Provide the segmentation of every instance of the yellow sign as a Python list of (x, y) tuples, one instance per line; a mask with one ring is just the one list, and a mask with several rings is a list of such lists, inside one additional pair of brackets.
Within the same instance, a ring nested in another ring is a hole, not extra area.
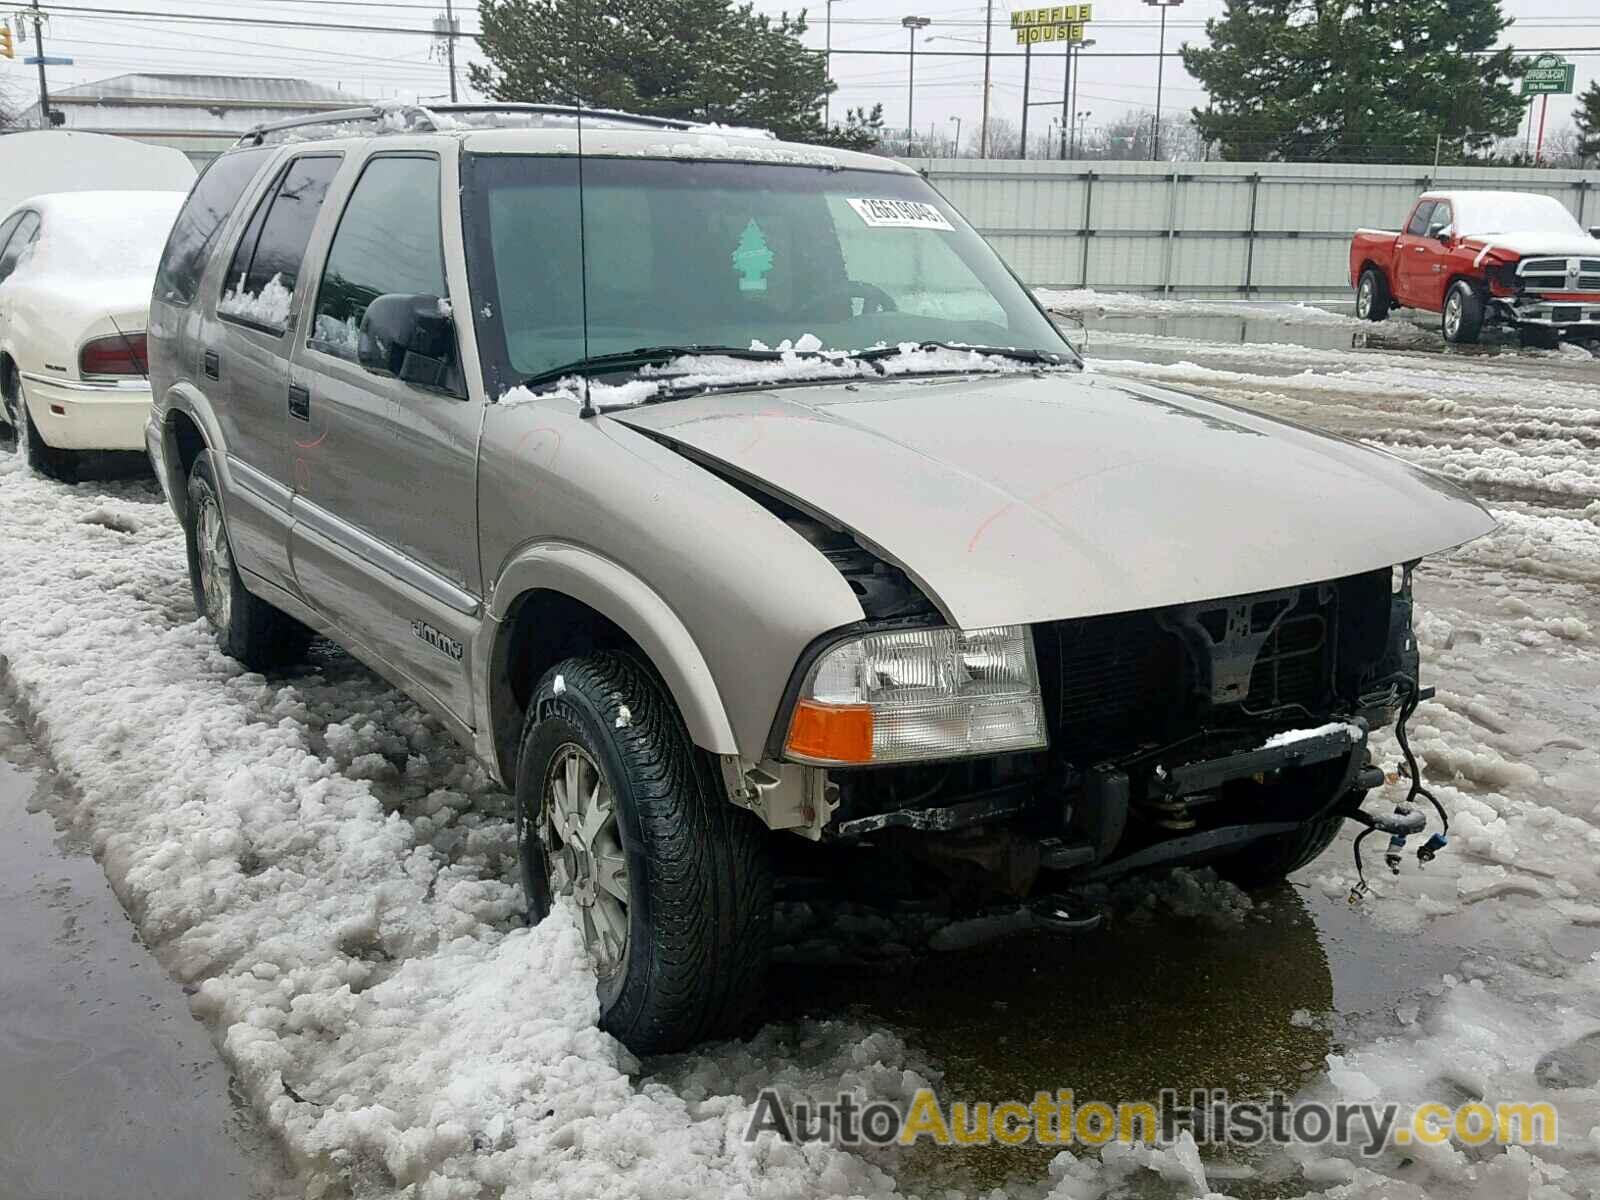
[(1016, 31), (1017, 45), (1030, 45), (1058, 41), (1075, 43), (1083, 41), (1085, 36), (1085, 24), (1092, 19), (1092, 4), (1082, 3), (1015, 11), (1011, 15), (1011, 26)]
[(14, 58), (14, 51), (13, 36), (9, 27), (0, 24), (0, 56), (9, 59)]

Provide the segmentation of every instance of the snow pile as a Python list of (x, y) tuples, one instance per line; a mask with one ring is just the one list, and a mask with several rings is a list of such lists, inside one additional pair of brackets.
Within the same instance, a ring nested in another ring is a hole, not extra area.
[[(0, 601), (6, 677), (56, 760), (82, 792), (75, 823), (92, 834), (109, 876), (146, 940), (179, 977), (196, 985), (195, 1012), (214, 1024), (245, 1093), (323, 1189), (339, 1179), (363, 1196), (414, 1186), (419, 1196), (535, 1195), (892, 1194), (887, 1176), (865, 1159), (821, 1146), (791, 1151), (746, 1145), (739, 1136), (750, 1107), (736, 1094), (679, 1097), (662, 1084), (630, 1079), (639, 1064), (596, 1025), (595, 982), (569, 913), (525, 930), (506, 800), (429, 716), (339, 655), (303, 676), (267, 681), (221, 656), (191, 607), (180, 531), (150, 484), (70, 488), (41, 481), (12, 460), (1, 462)], [(902, 1046), (861, 1029), (835, 1033), (792, 1078), (821, 1095), (856, 1079), (928, 1077)], [(710, 1080), (728, 1077), (723, 1054), (711, 1046), (673, 1069)]]
[[(281, 274), (274, 274), (257, 294), (245, 291), (245, 277), (241, 274), (238, 283), (224, 294), (217, 304), (218, 314), (235, 316), (259, 324), (278, 327), (286, 326), (294, 294), (292, 289), (284, 285)], [(318, 326), (319, 336), (323, 327), (321, 317)]]
[[(525, 387), (511, 388), (498, 401), (509, 406), (555, 397), (581, 404), (586, 389), (590, 403), (600, 412), (635, 406), (680, 389), (749, 388), (800, 381), (825, 383), (929, 373), (1035, 373), (1046, 369), (1078, 371), (1077, 366), (1047, 367), (968, 349), (935, 347), (924, 348), (915, 342), (900, 343), (897, 354), (869, 361), (822, 348), (821, 341), (809, 333), (794, 341), (784, 340), (775, 350), (782, 356), (774, 360), (751, 360), (716, 354), (683, 355), (661, 366), (643, 366), (635, 379), (620, 384), (586, 381), (576, 376), (563, 378), (550, 388), (536, 392)], [(770, 348), (758, 342), (750, 349), (764, 352)]]

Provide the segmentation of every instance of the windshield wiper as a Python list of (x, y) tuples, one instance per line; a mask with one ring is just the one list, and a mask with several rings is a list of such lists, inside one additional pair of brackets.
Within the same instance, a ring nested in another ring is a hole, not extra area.
[[(1067, 354), (1033, 349), (997, 346), (964, 344), (935, 340), (926, 340), (915, 344), (914, 349), (926, 351), (937, 350), (966, 351), (1040, 365), (1071, 365), (1076, 361)], [(872, 348), (854, 353), (851, 357), (868, 362), (875, 362), (904, 353), (901, 345), (889, 345)]]
[(586, 376), (662, 364), (682, 356), (713, 355), (751, 361), (780, 361), (783, 356), (780, 351), (754, 349), (723, 345), (686, 344), (648, 347), (587, 357), (531, 375), (519, 381), (516, 386), (534, 388), (572, 376)]

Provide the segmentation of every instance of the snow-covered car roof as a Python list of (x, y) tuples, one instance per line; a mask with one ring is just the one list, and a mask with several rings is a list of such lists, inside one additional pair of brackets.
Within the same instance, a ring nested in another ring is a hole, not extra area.
[(11, 210), (30, 209), (41, 213), (40, 237), (28, 255), (29, 274), (68, 274), (80, 278), (138, 274), (153, 275), (175, 217), (187, 197), (187, 191), (89, 191), (45, 194), (23, 201)]
[(1452, 222), (1457, 236), (1475, 236), (1508, 233), (1553, 233), (1587, 236), (1567, 208), (1559, 201), (1546, 195), (1527, 192), (1505, 191), (1450, 190), (1425, 192), (1420, 199), (1449, 201), (1452, 208)]

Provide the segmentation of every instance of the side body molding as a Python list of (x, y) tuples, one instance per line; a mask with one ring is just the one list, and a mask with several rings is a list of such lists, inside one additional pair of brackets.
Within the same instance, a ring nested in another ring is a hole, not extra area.
[[(516, 599), (530, 590), (543, 589), (563, 593), (601, 613), (635, 640), (659, 671), (680, 710), (693, 743), (716, 754), (738, 754), (734, 731), (708, 664), (683, 621), (654, 589), (612, 560), (575, 544), (551, 541), (526, 546), (512, 555), (491, 590), (489, 614), (497, 625), (504, 620)], [(477, 652), (487, 660), (496, 636), (480, 637)], [(483, 661), (479, 679), (489, 679), (488, 661)], [(492, 711), (486, 695), (481, 713)]]

